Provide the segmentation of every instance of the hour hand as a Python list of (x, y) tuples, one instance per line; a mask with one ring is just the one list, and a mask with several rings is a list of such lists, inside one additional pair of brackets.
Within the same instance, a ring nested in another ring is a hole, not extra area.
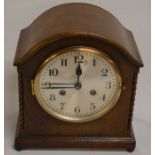
[(79, 63), (76, 69), (76, 74), (79, 78), (80, 75), (82, 75), (82, 70), (80, 65)]
[(75, 84), (75, 89), (77, 89), (77, 90), (81, 89), (82, 86), (80, 82), (80, 77), (82, 74), (82, 70), (80, 65), (79, 63), (76, 69), (77, 81)]

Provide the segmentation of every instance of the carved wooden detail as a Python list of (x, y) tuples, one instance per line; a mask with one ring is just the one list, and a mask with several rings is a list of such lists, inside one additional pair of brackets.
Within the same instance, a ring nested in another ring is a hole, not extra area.
[(22, 73), (18, 73), (18, 79), (19, 93), (19, 125), (21, 130), (25, 129), (24, 128), (24, 98), (23, 100), (24, 97), (24, 92), (23, 83), (23, 79), (22, 75), (23, 77)]
[(128, 128), (132, 127), (131, 126), (133, 116), (134, 104), (135, 97), (136, 93), (136, 87), (138, 74), (139, 70), (135, 73), (134, 73), (133, 77), (132, 86), (132, 91), (130, 103), (129, 115), (128, 120)]

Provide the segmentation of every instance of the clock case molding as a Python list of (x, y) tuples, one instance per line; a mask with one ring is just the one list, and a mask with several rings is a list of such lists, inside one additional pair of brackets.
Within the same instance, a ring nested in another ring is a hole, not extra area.
[[(120, 22), (112, 15), (105, 10), (89, 4), (71, 3), (57, 6), (47, 11), (41, 15), (29, 26), (21, 31), (14, 61), (14, 65), (17, 66), (19, 89), (19, 114), (15, 142), (15, 146), (16, 150), (38, 148), (74, 148), (97, 149), (123, 149), (129, 151), (133, 151), (135, 147), (135, 139), (132, 127), (132, 119), (136, 86), (139, 69), (143, 64), (133, 36), (131, 32), (122, 26)], [(50, 54), (57, 52), (55, 51), (72, 46), (85, 46), (101, 50), (109, 56), (117, 65), (120, 71), (123, 83), (122, 87), (122, 91), (117, 103), (113, 109), (97, 120), (85, 123), (71, 123), (62, 121), (55, 118), (46, 113), (37, 102), (32, 89), (32, 82), (41, 63), (46, 60)]]

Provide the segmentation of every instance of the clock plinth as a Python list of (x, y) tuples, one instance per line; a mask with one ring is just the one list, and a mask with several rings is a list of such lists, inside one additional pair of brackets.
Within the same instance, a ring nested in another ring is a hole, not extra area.
[(15, 142), (15, 149), (21, 151), (19, 150), (28, 149), (58, 149), (56, 148), (65, 149), (87, 149), (98, 150), (96, 149), (103, 150), (125, 150), (129, 152), (132, 152), (135, 148), (136, 143), (132, 127), (130, 128), (128, 137), (121, 137), (95, 136), (77, 136), (79, 137), (73, 136), (48, 136), (38, 136), (22, 135), (22, 132), (19, 125), (17, 125), (17, 128)]
[[(53, 149), (58, 148), (92, 149), (125, 150), (131, 152), (134, 150), (136, 142), (132, 128), (132, 116), (136, 89), (137, 77), (139, 70), (143, 65), (140, 55), (133, 36), (131, 32), (124, 28), (116, 18), (106, 11), (98, 7), (87, 4), (72, 3), (74, 4), (66, 4), (55, 7), (49, 10), (39, 17), (28, 27), (21, 31), (16, 53), (14, 64), (17, 68), (18, 73), (19, 97), (19, 115), (15, 141), (15, 149), (19, 150), (26, 149)], [(74, 49), (73, 54), (70, 58), (68, 49), (78, 48), (82, 46), (83, 55), (76, 55)], [(98, 55), (89, 55), (86, 49), (92, 49), (94, 52), (99, 50)], [(71, 95), (67, 96), (71, 91), (68, 88), (79, 94), (74, 96), (71, 101)], [(78, 100), (79, 106), (73, 108), (73, 106)], [(48, 59), (51, 59), (51, 66), (48, 66)], [(64, 102), (70, 105), (64, 110), (65, 106)], [(62, 55), (58, 52), (67, 49)], [(67, 76), (72, 80), (66, 83)], [(84, 96), (85, 90), (87, 90), (86, 94), (88, 97)], [(110, 105), (107, 109), (105, 105)], [(81, 79), (86, 76), (85, 80)], [(89, 82), (84, 85), (85, 81)], [(77, 63), (81, 63), (78, 67)], [(40, 68), (41, 72), (37, 72)], [(94, 110), (98, 107), (98, 111)], [(82, 112), (82, 105), (84, 110)], [(63, 114), (61, 110), (65, 111)], [(83, 106), (85, 103), (86, 107)]]

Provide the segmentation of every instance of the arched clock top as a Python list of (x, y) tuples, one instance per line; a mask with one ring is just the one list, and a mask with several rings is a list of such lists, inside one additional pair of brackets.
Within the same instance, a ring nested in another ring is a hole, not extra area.
[(99, 7), (88, 4), (74, 3), (66, 4), (54, 7), (55, 8), (50, 9), (41, 15), (29, 26), (21, 31), (20, 36), (18, 43), (15, 57), (14, 61), (14, 65), (20, 65), (24, 63), (31, 58), (32, 55), (36, 54), (39, 50), (47, 45), (64, 38), (70, 37), (75, 38), (73, 37), (81, 36), (91, 38), (95, 38), (103, 41), (104, 42), (110, 43), (110, 45), (116, 47), (116, 49), (121, 49), (117, 51), (120, 51), (129, 59), (132, 61), (135, 66), (139, 67), (144, 66), (140, 56), (135, 42), (132, 33), (123, 27), (119, 21), (111, 14), (105, 10)]

